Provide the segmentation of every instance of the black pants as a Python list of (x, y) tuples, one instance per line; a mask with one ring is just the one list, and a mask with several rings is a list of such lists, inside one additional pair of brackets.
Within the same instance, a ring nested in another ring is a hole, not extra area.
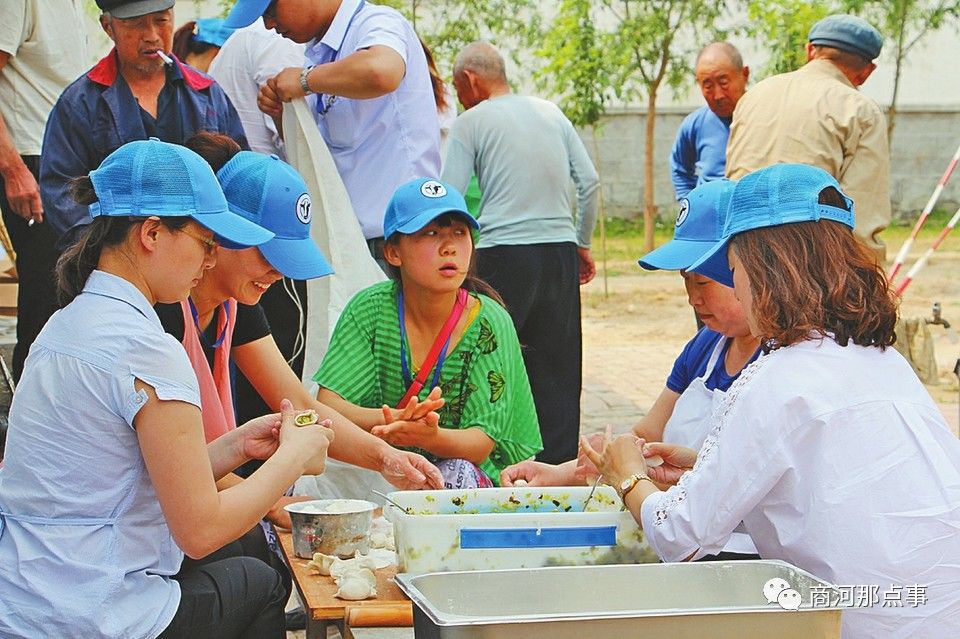
[[(257, 539), (263, 540), (262, 530), (257, 526), (240, 539), (199, 560), (185, 559), (180, 571), (174, 578), (179, 582), (181, 590), (181, 602), (174, 619), (161, 635), (161, 639), (283, 639), (285, 635), (284, 608), (290, 593), (289, 574), (284, 571), (286, 582), (280, 572), (269, 564), (271, 554), (276, 561), (280, 561), (264, 543), (259, 547)], [(253, 555), (261, 554), (265, 548), (267, 554), (263, 559)]]
[(576, 457), (580, 422), (580, 398), (582, 383), (582, 344), (578, 260), (575, 243), (570, 242), (529, 245), (505, 245), (477, 250), (478, 275), (496, 289), (504, 299), (518, 334), (537, 412), (544, 448), (537, 458), (548, 463), (560, 463)]
[[(14, 349), (12, 365), (12, 374), (15, 380), (19, 380), (29, 348), (50, 316), (58, 309), (54, 269), (59, 253), (55, 247), (57, 236), (48, 222), (38, 223), (28, 227), (27, 221), (12, 211), (6, 198), (4, 182), (0, 177), (0, 208), (3, 220), (16, 253), (15, 265), (19, 276), (17, 303), (17, 342)], [(39, 178), (39, 156), (21, 156), (35, 178)]]

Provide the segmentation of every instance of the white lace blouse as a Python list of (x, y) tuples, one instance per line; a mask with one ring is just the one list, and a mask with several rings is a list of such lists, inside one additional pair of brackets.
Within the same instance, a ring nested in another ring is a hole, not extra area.
[(699, 453), (696, 465), (669, 491), (648, 496), (641, 508), (642, 524), (651, 545), (666, 562), (719, 552), (741, 520), (763, 558), (785, 560), (837, 585), (877, 585), (881, 593), (893, 587), (924, 586), (926, 604), (913, 606), (871, 606), (844, 611), (844, 637), (919, 636), (960, 636), (960, 442), (950, 431), (938, 409), (906, 361), (896, 351), (850, 345), (842, 347), (828, 337), (775, 350), (747, 367), (714, 411), (711, 430)]

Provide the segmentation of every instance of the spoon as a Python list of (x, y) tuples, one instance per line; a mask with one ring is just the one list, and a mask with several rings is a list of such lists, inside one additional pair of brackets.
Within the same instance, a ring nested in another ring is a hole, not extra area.
[(399, 509), (406, 514), (413, 514), (413, 510), (412, 507), (404, 507), (402, 506), (387, 495), (377, 490), (371, 489), (370, 493), (371, 492), (381, 497), (387, 501), (391, 504)]
[(585, 512), (599, 484), (602, 479), (602, 474), (598, 475), (584, 503), (583, 507), (583, 511)]

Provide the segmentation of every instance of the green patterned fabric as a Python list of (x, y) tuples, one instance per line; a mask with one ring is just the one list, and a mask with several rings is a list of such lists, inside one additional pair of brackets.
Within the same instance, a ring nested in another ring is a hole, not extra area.
[[(502, 468), (530, 457), (543, 449), (536, 413), (516, 333), (510, 317), (504, 309), (488, 297), (475, 295), (481, 303), (480, 311), (442, 366), (440, 384), (446, 403), (440, 412), (440, 427), (453, 429), (480, 428), (496, 443), (493, 452), (480, 466), (496, 483)], [(396, 406), (406, 390), (400, 367), (400, 333), (397, 312), (396, 283), (389, 281), (376, 284), (358, 293), (348, 304), (338, 322), (322, 365), (313, 378), (320, 386), (333, 391), (352, 403), (365, 407)], [(419, 397), (425, 398), (430, 390), (431, 374)], [(410, 361), (411, 374), (417, 375)]]

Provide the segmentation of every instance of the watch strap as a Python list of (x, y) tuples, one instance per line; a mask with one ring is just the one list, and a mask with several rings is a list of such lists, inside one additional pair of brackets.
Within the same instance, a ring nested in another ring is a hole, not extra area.
[(633, 490), (641, 481), (652, 481), (649, 477), (641, 473), (635, 473), (622, 483), (619, 489), (621, 500), (624, 500), (629, 492)]
[(316, 65), (310, 65), (303, 68), (300, 74), (299, 78), (299, 82), (301, 87), (307, 96), (315, 92), (310, 89), (308, 82), (308, 76), (310, 72)]

